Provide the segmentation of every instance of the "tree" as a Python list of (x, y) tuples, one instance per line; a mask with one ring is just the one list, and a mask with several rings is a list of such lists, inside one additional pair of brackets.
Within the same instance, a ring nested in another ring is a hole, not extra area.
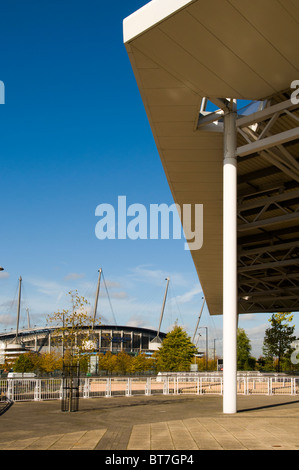
[(131, 372), (134, 373), (141, 373), (147, 371), (152, 370), (154, 366), (154, 360), (151, 358), (147, 357), (144, 353), (141, 353), (131, 359)]
[(109, 372), (107, 373), (111, 373), (114, 371), (117, 359), (116, 356), (109, 351), (107, 353), (98, 355), (98, 366), (99, 370), (103, 370)]
[(250, 356), (251, 348), (250, 340), (249, 339), (244, 329), (238, 328), (237, 335), (237, 366), (238, 370), (250, 370), (254, 369), (255, 363), (255, 359)]
[(190, 365), (195, 353), (195, 348), (186, 332), (179, 326), (176, 324), (172, 331), (166, 335), (159, 350), (154, 355), (156, 362), (157, 371), (185, 371), (190, 369)]
[(290, 326), (289, 324), (293, 319), (293, 315), (290, 313), (274, 313), (269, 321), (271, 323), (271, 327), (266, 330), (264, 339), (263, 348), (263, 353), (268, 360), (270, 359), (273, 361), (276, 356), (277, 358), (277, 371), (280, 372), (281, 370), (281, 362), (284, 357), (291, 354), (292, 349), (291, 344), (296, 338), (293, 334), (296, 326)]
[(53, 340), (62, 343), (64, 365), (78, 365), (83, 355), (89, 354), (89, 353), (97, 347), (93, 340), (93, 318), (88, 314), (87, 309), (88, 301), (83, 297), (79, 296), (77, 291), (70, 291), (68, 294), (70, 298), (71, 308), (56, 312), (52, 315), (48, 317), (48, 321), (56, 326), (53, 335)]
[(19, 356), (14, 363), (14, 370), (15, 372), (24, 373), (32, 372), (37, 369), (38, 365), (37, 362), (38, 356), (30, 352), (29, 353), (25, 353), (20, 355)]
[(87, 301), (84, 297), (80, 297), (77, 291), (70, 291), (68, 294), (70, 297), (71, 308), (56, 312), (48, 318), (48, 321), (55, 324), (55, 329), (52, 337), (57, 339), (60, 344), (62, 340), (63, 358), (63, 398), (61, 403), (63, 411), (77, 411), (77, 407), (79, 394), (78, 378), (79, 372), (80, 362), (86, 366), (86, 361), (84, 361), (84, 357), (97, 347), (93, 340), (93, 328), (94, 324), (93, 319), (87, 312)]
[(124, 352), (120, 352), (114, 357), (116, 357), (115, 362), (114, 369), (113, 371), (120, 374), (126, 374), (130, 372), (131, 368), (131, 358), (128, 354)]
[(48, 353), (43, 353), (40, 355), (39, 368), (41, 372), (47, 374), (51, 374), (56, 370), (61, 370), (62, 368), (62, 358), (55, 352), (52, 352)]

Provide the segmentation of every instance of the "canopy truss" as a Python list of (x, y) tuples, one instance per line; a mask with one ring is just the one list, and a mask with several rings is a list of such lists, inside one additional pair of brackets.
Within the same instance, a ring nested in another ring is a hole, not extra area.
[[(298, 266), (299, 260), (299, 105), (290, 99), (291, 90), (273, 95), (257, 103), (258, 110), (248, 114), (248, 109), (240, 110), (236, 123), (238, 135), (238, 145), (236, 152), (238, 159), (238, 204), (237, 208), (238, 224), (238, 279), (239, 313), (254, 313), (279, 311), (283, 312), (298, 310), (299, 306)], [(223, 132), (223, 119), (230, 106), (227, 99), (203, 98), (197, 125), (197, 131)], [(208, 100), (220, 107), (216, 111), (210, 112), (205, 111)]]
[(248, 313), (298, 310), (299, 289), (298, 285), (299, 245), (299, 130), (298, 125), (299, 121), (298, 104), (291, 103), (289, 91), (273, 96), (264, 101), (264, 110), (237, 119), (237, 128), (239, 137), (237, 150), (238, 162), (238, 277), (239, 303), (239, 313)]

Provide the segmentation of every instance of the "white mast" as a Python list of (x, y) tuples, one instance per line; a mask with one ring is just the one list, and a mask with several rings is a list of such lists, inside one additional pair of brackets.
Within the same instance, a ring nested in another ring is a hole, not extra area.
[(161, 312), (159, 325), (157, 333), (157, 337), (159, 337), (159, 335), (161, 327), (163, 317), (165, 308), (166, 301), (168, 289), (170, 279), (168, 278), (164, 279), (167, 281), (166, 288), (163, 301), (162, 308)]
[(27, 306), (26, 310), (27, 314), (27, 321), (28, 329), (30, 329), (30, 318), (29, 313), (29, 309)]
[(205, 298), (204, 296), (203, 301), (200, 313), (198, 319), (194, 333), (192, 341), (193, 345), (195, 340), (195, 339), (199, 324), (202, 314), (205, 302)]
[(18, 336), (19, 325), (20, 315), (21, 296), (21, 288), (22, 278), (20, 275), (19, 280), (19, 286), (18, 303), (17, 318), (16, 335), (15, 339), (17, 340)]
[(96, 317), (98, 302), (99, 295), (100, 289), (100, 285), (102, 270), (102, 268), (100, 268), (98, 272), (99, 272), (98, 282), (97, 287), (96, 295), (94, 308), (93, 321), (92, 329), (94, 329), (94, 326)]
[(159, 336), (162, 322), (163, 317), (164, 313), (167, 295), (169, 283), (170, 279), (168, 277), (165, 279), (167, 282), (164, 297), (161, 311), (159, 325), (157, 333), (157, 335), (151, 342), (150, 340), (151, 349), (156, 350), (161, 346), (162, 341)]

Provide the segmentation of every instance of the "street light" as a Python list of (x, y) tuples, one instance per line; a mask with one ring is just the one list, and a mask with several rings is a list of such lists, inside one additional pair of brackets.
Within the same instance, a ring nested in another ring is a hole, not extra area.
[(199, 329), (206, 329), (206, 370), (208, 370), (208, 327), (199, 327)]
[(214, 345), (214, 362), (216, 359), (216, 340), (219, 341), (217, 340), (221, 340), (221, 338), (215, 338), (213, 339)]

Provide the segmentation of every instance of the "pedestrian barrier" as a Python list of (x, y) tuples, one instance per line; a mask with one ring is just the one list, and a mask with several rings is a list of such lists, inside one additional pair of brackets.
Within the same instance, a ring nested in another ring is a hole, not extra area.
[(5, 395), (1, 394), (0, 399), (0, 415), (4, 414), (13, 404), (13, 401), (6, 397)]
[[(218, 375), (212, 376), (178, 376), (136, 377), (116, 377), (106, 378), (94, 377), (80, 378), (78, 386), (79, 398), (128, 396), (147, 396), (160, 394), (167, 395), (223, 395), (223, 377)], [(62, 400), (64, 396), (63, 380), (59, 378), (32, 378), (28, 379), (18, 378), (11, 378), (7, 379), (0, 379), (0, 394), (15, 402), (24, 401)], [(299, 377), (285, 377), (269, 376), (263, 377), (245, 376), (237, 378), (237, 393), (245, 395), (299, 395)]]

